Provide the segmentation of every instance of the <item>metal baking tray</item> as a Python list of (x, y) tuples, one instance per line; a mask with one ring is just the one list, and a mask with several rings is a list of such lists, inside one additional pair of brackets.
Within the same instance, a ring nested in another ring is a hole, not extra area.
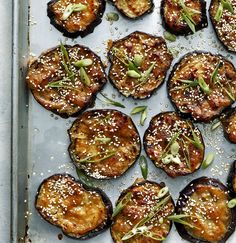
[[(49, 224), (40, 218), (34, 207), (34, 200), (37, 189), (43, 179), (55, 173), (70, 173), (76, 177), (75, 169), (70, 160), (67, 150), (69, 143), (67, 131), (74, 119), (63, 119), (42, 108), (33, 98), (26, 87), (24, 78), (28, 60), (33, 56), (37, 56), (43, 51), (59, 44), (60, 40), (69, 44), (79, 43), (88, 46), (106, 61), (106, 50), (107, 40), (121, 38), (136, 30), (138, 30), (157, 35), (162, 35), (164, 30), (161, 24), (159, 0), (155, 0), (155, 8), (153, 12), (138, 20), (133, 21), (120, 17), (119, 21), (111, 23), (106, 20), (106, 13), (117, 10), (109, 3), (106, 4), (106, 11), (101, 24), (96, 27), (93, 33), (85, 37), (72, 40), (63, 37), (49, 22), (46, 11), (47, 0), (32, 0), (28, 1), (14, 1), (14, 24), (13, 63), (12, 104), (13, 110), (12, 135), (12, 217), (11, 226), (12, 242), (32, 242), (36, 243), (67, 242), (75, 242), (65, 236), (60, 240), (57, 235), (61, 234), (61, 230)], [(236, 159), (236, 147), (226, 141), (220, 128), (212, 132), (210, 124), (196, 124), (203, 133), (206, 145), (206, 153), (212, 151), (217, 155), (213, 164), (205, 170), (201, 169), (191, 175), (174, 179), (169, 178), (164, 172), (155, 168), (151, 161), (148, 161), (150, 173), (149, 179), (159, 182), (163, 181), (167, 184), (174, 199), (178, 198), (179, 191), (189, 182), (193, 179), (204, 175), (217, 178), (225, 183), (230, 163)], [(176, 42), (168, 43), (168, 47), (175, 48), (179, 52), (172, 64), (176, 63), (181, 56), (188, 52), (196, 50), (207, 50), (213, 53), (219, 53), (231, 60), (236, 66), (236, 55), (226, 51), (217, 40), (210, 21), (207, 28), (187, 37), (178, 37)], [(174, 110), (167, 97), (166, 84), (162, 85), (152, 97), (146, 100), (140, 101), (124, 98), (108, 82), (103, 92), (126, 105), (126, 109), (119, 109), (128, 115), (135, 105), (148, 105), (148, 118), (143, 127), (139, 125), (139, 119), (137, 115), (133, 117), (142, 138), (152, 116), (162, 111)], [(120, 191), (132, 184), (136, 178), (141, 176), (138, 163), (123, 176), (113, 180), (96, 182), (96, 186), (101, 187), (108, 195), (114, 204), (117, 199)], [(99, 242), (108, 243), (112, 242), (109, 230), (86, 242)], [(184, 242), (173, 227), (166, 242)], [(115, 108), (105, 105), (96, 99), (95, 108)], [(236, 233), (227, 241), (236, 243)], [(207, 8), (210, 6), (207, 0)]]

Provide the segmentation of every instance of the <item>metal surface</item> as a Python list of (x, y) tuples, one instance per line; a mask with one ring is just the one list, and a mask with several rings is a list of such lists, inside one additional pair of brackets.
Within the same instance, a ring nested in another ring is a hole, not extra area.
[[(112, 24), (104, 19), (107, 12), (116, 11), (111, 4), (107, 3), (106, 11), (101, 24), (95, 28), (95, 32), (82, 39), (78, 38), (74, 40), (65, 39), (49, 22), (46, 12), (47, 0), (30, 0), (29, 27), (27, 26), (28, 20), (28, 1), (15, 1), (14, 12), (14, 58), (13, 103), (13, 182), (13, 193), (12, 236), (15, 242), (24, 237), (27, 224), (27, 236), (24, 241), (37, 243), (66, 242), (75, 242), (64, 235), (62, 240), (57, 239), (61, 230), (49, 224), (40, 218), (34, 207), (34, 201), (37, 188), (43, 179), (53, 174), (66, 172), (76, 176), (75, 170), (70, 160), (67, 150), (69, 143), (67, 131), (74, 119), (63, 119), (42, 108), (26, 90), (24, 76), (27, 61), (30, 56), (38, 56), (41, 52), (58, 44), (60, 40), (65, 41), (69, 44), (78, 43), (88, 46), (105, 60), (107, 40), (121, 38), (136, 30), (158, 35), (162, 35), (163, 31), (159, 11), (159, 1), (154, 1), (156, 5), (154, 12), (136, 21), (131, 21), (120, 16), (120, 20)], [(205, 125), (197, 124), (203, 133), (206, 145), (206, 153), (212, 151), (217, 155), (214, 164), (205, 170), (201, 169), (192, 175), (173, 179), (169, 178), (164, 172), (155, 168), (149, 160), (150, 173), (148, 178), (159, 182), (164, 181), (169, 187), (174, 199), (178, 198), (179, 191), (189, 182), (193, 179), (204, 175), (217, 178), (225, 183), (230, 163), (236, 158), (235, 145), (230, 144), (226, 141), (220, 128), (213, 132), (210, 130), (211, 124)], [(120, 110), (128, 114), (135, 105), (148, 105), (148, 117), (143, 128), (139, 123), (139, 116), (133, 117), (142, 138), (152, 116), (162, 111), (174, 110), (167, 97), (166, 83), (149, 99), (141, 101), (123, 98), (108, 82), (103, 92), (125, 104), (126, 108)], [(206, 50), (216, 53), (220, 53), (228, 58), (236, 65), (236, 55), (227, 53), (217, 40), (210, 22), (209, 27), (188, 37), (178, 37), (175, 43), (168, 43), (168, 47), (174, 47), (178, 49), (179, 53), (178, 57), (174, 59), (173, 64), (185, 53), (195, 50)], [(114, 204), (121, 190), (132, 184), (140, 174), (138, 163), (125, 174), (120, 178), (108, 181), (99, 181), (95, 183), (108, 194)], [(86, 242), (112, 242), (109, 231), (106, 232)], [(174, 226), (165, 242), (182, 242)], [(96, 108), (113, 108), (96, 100)], [(234, 234), (228, 242), (235, 242), (236, 234)]]

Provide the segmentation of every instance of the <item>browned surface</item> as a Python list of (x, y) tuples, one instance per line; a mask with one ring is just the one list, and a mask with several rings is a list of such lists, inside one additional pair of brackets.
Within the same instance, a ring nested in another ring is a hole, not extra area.
[[(193, 138), (190, 127), (192, 128), (201, 142), (204, 147), (203, 140), (199, 130), (193, 126), (193, 125), (190, 121), (186, 121), (179, 117), (176, 113), (172, 112), (165, 112), (167, 113), (162, 113), (156, 116), (152, 119), (144, 137), (144, 143), (146, 152), (150, 159), (154, 162), (156, 166), (162, 168), (169, 176), (174, 177), (188, 174), (192, 173), (199, 168), (203, 160), (204, 156), (204, 148), (200, 149), (198, 148), (183, 136), (184, 135), (189, 138), (193, 140)], [(165, 153), (168, 145), (172, 138), (176, 133), (180, 133), (176, 141), (179, 143), (180, 148), (179, 153), (179, 157), (181, 161), (181, 164), (177, 164), (173, 162), (168, 164), (164, 164), (162, 160), (163, 153)], [(186, 155), (189, 155), (189, 162), (189, 166), (186, 160)]]
[[(66, 29), (68, 32), (72, 33), (86, 30), (87, 27), (97, 19), (102, 2), (99, 0), (60, 0), (53, 2), (50, 6), (50, 10), (54, 13), (55, 17), (55, 22), (59, 25)], [(77, 4), (79, 3), (83, 4), (87, 6), (87, 9), (78, 12), (74, 12), (65, 20), (62, 19), (62, 17), (66, 8), (69, 4)]]
[[(44, 53), (35, 61), (30, 66), (27, 75), (26, 80), (29, 88), (38, 102), (47, 109), (52, 111), (62, 116), (71, 116), (86, 108), (91, 102), (94, 97), (93, 97), (102, 87), (106, 82), (106, 76), (100, 58), (87, 48), (77, 45), (73, 46), (66, 46), (68, 52), (70, 57), (73, 68), (73, 72), (75, 73), (75, 81), (68, 81), (67, 84), (70, 88), (53, 88), (46, 85), (50, 83), (61, 80), (67, 76), (62, 63), (62, 55), (59, 47), (57, 47)], [(88, 75), (92, 83), (88, 86), (83, 83), (80, 78), (79, 69), (74, 66), (73, 63), (84, 58), (89, 58), (93, 60), (93, 64), (85, 68)]]
[(209, 11), (211, 19), (216, 31), (218, 37), (223, 44), (230, 50), (236, 52), (236, 0), (230, 0), (230, 1), (233, 6), (234, 10), (234, 14), (231, 13), (226, 9), (223, 10), (223, 14), (219, 22), (217, 22), (214, 18), (218, 9), (220, 1), (218, 0), (212, 0), (211, 2), (210, 11)]
[(131, 18), (135, 18), (139, 17), (149, 11), (150, 11), (153, 5), (152, 2), (152, 0), (113, 0), (113, 1), (115, 5), (118, 9), (119, 10), (128, 17)]
[(88, 191), (84, 189), (82, 185), (74, 181), (72, 177), (68, 176), (60, 175), (54, 175), (43, 182), (38, 193), (36, 201), (36, 208), (45, 220), (46, 220), (52, 224), (61, 227), (64, 233), (70, 236), (74, 237), (79, 238), (100, 227), (106, 223), (108, 217), (107, 212), (106, 206), (102, 198), (97, 192), (93, 191)]
[[(127, 116), (118, 111), (112, 110), (95, 110), (86, 112), (78, 119), (74, 123), (69, 131), (71, 142), (69, 149), (70, 154), (75, 163), (89, 175), (96, 178), (109, 178), (121, 176), (136, 160), (140, 152), (140, 142), (139, 135), (131, 119)], [(101, 152), (105, 153), (105, 154), (94, 156), (93, 160), (99, 159), (105, 156), (110, 152), (114, 152), (113, 156), (99, 162), (88, 163), (88, 162), (83, 163), (79, 161), (91, 155), (97, 154)], [(100, 141), (96, 141), (95, 138), (105, 138), (103, 137), (111, 139), (106, 144)]]
[[(160, 85), (164, 80), (166, 73), (170, 66), (172, 61), (172, 55), (168, 52), (165, 41), (160, 37), (156, 37), (143, 33), (139, 32), (135, 32), (122, 39), (114, 42), (112, 47), (109, 53), (112, 64), (109, 73), (109, 77), (114, 85), (121, 93), (127, 97), (130, 96), (141, 99), (145, 98), (150, 97), (153, 91), (160, 86)], [(140, 85), (140, 81), (138, 79), (129, 77), (127, 74), (128, 68), (117, 58), (112, 54), (112, 48), (116, 47), (118, 49), (122, 52), (126, 54), (132, 60), (135, 54), (141, 54), (144, 58), (142, 64), (138, 69), (143, 73), (150, 67), (153, 62), (157, 62), (154, 68), (147, 81)]]
[[(232, 88), (232, 95), (236, 98), (236, 72), (234, 66), (228, 61), (219, 56), (213, 55), (209, 53), (190, 53), (183, 58), (177, 65), (172, 73), (168, 82), (168, 89), (169, 95), (178, 110), (185, 114), (189, 114), (194, 120), (206, 122), (212, 120), (214, 117), (219, 116), (223, 109), (231, 105), (233, 101), (229, 96), (226, 91), (217, 84), (211, 81), (211, 76), (216, 66), (219, 61), (223, 62), (223, 66), (219, 70), (219, 75), (217, 76), (224, 88), (230, 91), (229, 84)], [(175, 90), (180, 86), (184, 84), (179, 80), (193, 80), (199, 78), (200, 76), (204, 78), (205, 81), (209, 86), (212, 91), (209, 95), (205, 94), (200, 88), (199, 86)]]
[(186, 205), (181, 212), (192, 216), (187, 218), (186, 217), (186, 221), (195, 226), (195, 228), (185, 227), (188, 233), (194, 237), (201, 240), (206, 240), (210, 242), (218, 242), (225, 237), (228, 230), (229, 225), (231, 221), (231, 213), (229, 208), (227, 207), (228, 195), (227, 193), (219, 188), (209, 185), (202, 185), (200, 184), (195, 186), (195, 190), (194, 191), (189, 198)]
[[(111, 229), (112, 236), (115, 242), (119, 243), (123, 242), (121, 238), (135, 226), (138, 222), (149, 214), (152, 209), (158, 202), (157, 195), (159, 191), (162, 187), (156, 183), (144, 182), (127, 189), (121, 197), (118, 202), (129, 192), (133, 193), (130, 201), (126, 205), (122, 211), (114, 218), (114, 222)], [(160, 237), (160, 238), (164, 237), (165, 238), (168, 234), (171, 226), (171, 222), (166, 217), (174, 213), (174, 206), (170, 198), (168, 203), (153, 217), (153, 219), (146, 223), (145, 226), (151, 226), (150, 231), (154, 233)], [(148, 243), (161, 242), (145, 236), (141, 235), (137, 235), (124, 242), (130, 243)], [(163, 223), (158, 222), (160, 218), (163, 218)]]
[(236, 108), (232, 108), (232, 110), (221, 119), (221, 121), (223, 125), (224, 132), (226, 136), (232, 143), (236, 143)]

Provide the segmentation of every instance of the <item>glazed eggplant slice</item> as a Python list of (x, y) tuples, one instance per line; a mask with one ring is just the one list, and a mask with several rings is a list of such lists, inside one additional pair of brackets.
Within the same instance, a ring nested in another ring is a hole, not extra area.
[(45, 108), (63, 117), (76, 116), (82, 111), (92, 104), (96, 96), (96, 93), (101, 90), (107, 79), (101, 59), (89, 49), (80, 45), (70, 46), (65, 46), (61, 44), (61, 45), (44, 53), (37, 59), (30, 64), (26, 79), (28, 86), (36, 100)]
[(139, 135), (135, 126), (130, 117), (116, 110), (92, 110), (84, 113), (75, 121), (69, 131), (71, 143), (69, 147), (69, 152), (74, 164), (88, 175), (97, 179), (107, 179), (119, 177), (134, 164), (140, 153), (141, 147)]
[(97, 25), (101, 23), (103, 14), (105, 10), (105, 4), (106, 4), (104, 0), (51, 0), (47, 5), (47, 14), (50, 19), (50, 23), (61, 32), (62, 32), (64, 36), (71, 38), (75, 38), (79, 36), (83, 37), (92, 32)]
[(213, 242), (224, 243), (230, 236), (234, 232), (235, 228), (236, 218), (236, 212), (228, 207), (227, 204), (230, 199), (230, 196), (227, 188), (218, 180), (211, 178), (206, 177), (202, 177), (192, 181), (181, 191), (176, 207), (176, 213), (178, 214), (185, 215), (185, 221), (190, 225), (186, 225), (175, 223), (177, 230), (181, 237), (191, 242)]
[(143, 1), (137, 0), (111, 0), (115, 6), (122, 14), (123, 15), (131, 19), (136, 19), (148, 13), (152, 12), (154, 7), (153, 0), (141, 0)]
[(116, 203), (117, 207), (114, 211), (116, 215), (113, 214), (113, 223), (111, 229), (111, 234), (114, 242), (126, 242), (133, 243), (131, 242), (147, 243), (162, 242), (167, 236), (173, 223), (168, 218), (174, 211), (174, 203), (164, 183), (159, 184), (151, 181), (139, 181), (124, 191), (122, 193)]
[(158, 167), (164, 170), (169, 176), (174, 177), (190, 174), (197, 170), (201, 165), (204, 158), (204, 151), (205, 149), (203, 140), (200, 131), (196, 128), (194, 126), (192, 122), (187, 120), (182, 119), (177, 113), (173, 112), (165, 112), (159, 114), (152, 118), (150, 122), (149, 126), (144, 135), (143, 141), (145, 150), (148, 156), (154, 163)]
[(225, 136), (230, 142), (235, 143), (236, 143), (236, 109), (235, 107), (227, 110), (222, 114), (220, 119), (223, 126), (223, 128)]
[(168, 90), (169, 96), (175, 107), (179, 111), (184, 115), (192, 118), (197, 121), (208, 122), (219, 116), (224, 109), (229, 106), (235, 101), (236, 93), (236, 70), (232, 63), (219, 55), (214, 55), (210, 53), (198, 52), (194, 52), (186, 55), (174, 66), (168, 81)]
[(227, 181), (228, 184), (230, 189), (231, 189), (235, 196), (236, 192), (236, 161), (234, 161), (231, 166)]
[(209, 10), (210, 18), (217, 36), (218, 38), (228, 51), (236, 52), (236, 27), (235, 29), (236, 23), (236, 0), (211, 0), (211, 2)]
[(170, 32), (176, 35), (185, 35), (189, 34), (194, 33), (199, 30), (208, 26), (207, 18), (206, 13), (206, 2), (203, 0), (162, 0), (161, 5), (161, 11), (162, 21), (165, 28)]
[(93, 237), (110, 227), (111, 223), (112, 205), (109, 199), (102, 190), (95, 188), (91, 188), (83, 184), (70, 175), (66, 174), (55, 174), (43, 181), (38, 190), (35, 202), (35, 206), (41, 216), (48, 222), (55, 226), (60, 227), (65, 235), (78, 239), (85, 239)]
[(154, 36), (140, 32), (134, 32), (124, 38), (113, 42), (108, 54), (111, 64), (109, 72), (109, 78), (112, 84), (118, 89), (120, 93), (127, 97), (131, 96), (132, 98), (143, 99), (151, 96), (152, 92), (156, 89), (163, 83), (166, 73), (170, 66), (173, 58), (171, 54), (169, 54), (166, 44), (163, 38)]

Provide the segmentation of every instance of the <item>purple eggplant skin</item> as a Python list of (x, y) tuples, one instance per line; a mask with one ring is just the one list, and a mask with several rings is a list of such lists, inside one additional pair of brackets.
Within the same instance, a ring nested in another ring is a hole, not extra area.
[[(164, 16), (165, 11), (165, 7), (166, 3), (167, 0), (162, 0), (161, 3), (160, 12), (162, 20), (163, 27), (168, 31), (173, 34), (178, 35), (185, 35), (185, 36), (193, 33), (187, 24), (186, 26), (178, 30), (176, 29), (170, 28), (172, 27), (168, 25), (165, 19), (165, 14)], [(201, 6), (201, 20), (195, 27), (196, 31), (200, 30), (207, 27), (208, 25), (207, 17), (206, 12), (206, 3), (204, 0), (200, 0)]]
[(113, 4), (111, 5), (114, 5), (119, 12), (120, 12), (122, 16), (132, 21), (132, 20), (136, 20), (142, 17), (144, 17), (144, 16), (153, 12), (155, 6), (153, 0), (150, 0), (151, 4), (151, 6), (146, 12), (139, 16), (135, 17), (132, 18), (132, 17), (127, 16), (125, 12), (121, 9), (118, 9), (118, 8), (115, 4), (113, 0), (107, 0)]
[[(191, 113), (184, 113), (180, 111), (172, 99), (170, 95), (170, 84), (171, 80), (175, 73), (179, 65), (183, 59), (194, 54), (207, 54), (217, 56), (222, 59), (222, 60), (227, 62), (233, 66), (234, 68), (235, 73), (236, 71), (236, 69), (231, 61), (230, 61), (220, 54), (212, 54), (211, 52), (205, 51), (193, 51), (186, 54), (179, 58), (179, 59), (174, 65), (171, 71), (167, 80), (167, 91), (168, 97), (171, 102), (172, 105), (178, 114), (182, 117), (186, 119), (190, 119), (194, 122), (196, 122), (196, 120), (192, 117)], [(216, 118), (220, 117), (221, 114), (229, 108), (230, 107), (224, 107), (220, 113), (211, 118), (211, 120), (198, 120), (197, 122), (209, 123), (211, 121)]]
[[(64, 235), (70, 238), (80, 240), (84, 240), (92, 238), (100, 234), (110, 228), (112, 221), (111, 216), (112, 218), (113, 208), (112, 203), (104, 191), (99, 188), (95, 187), (91, 187), (85, 184), (81, 181), (76, 179), (72, 176), (70, 174), (64, 173), (62, 174), (55, 174), (43, 180), (39, 186), (35, 199), (35, 207), (38, 212), (43, 219), (49, 223), (54, 226), (51, 222), (47, 221), (40, 213), (37, 209), (36, 206), (37, 199), (41, 188), (44, 183), (52, 177), (57, 176), (67, 177), (71, 177), (75, 182), (82, 185), (82, 186), (85, 190), (98, 193), (101, 197), (106, 207), (107, 211), (107, 220), (104, 224), (82, 236), (79, 238), (73, 237), (67, 234), (66, 232), (62, 231)], [(57, 226), (55, 227), (57, 227), (61, 229), (61, 227)]]
[(69, 32), (61, 25), (57, 23), (55, 14), (53, 12), (51, 9), (51, 6), (61, 0), (51, 0), (51, 1), (47, 3), (47, 16), (48, 16), (50, 20), (50, 24), (51, 24), (58, 30), (63, 33), (63, 36), (74, 39), (75, 38), (79, 37), (78, 36), (82, 37), (82, 38), (91, 33), (93, 33), (94, 30), (96, 26), (100, 24), (102, 22), (102, 18), (105, 11), (106, 5), (106, 1), (104, 0), (99, 0), (101, 3), (101, 5), (97, 15), (97, 18), (89, 25), (88, 25), (86, 29), (82, 31), (72, 32), (74, 33)]
[(236, 160), (231, 164), (229, 173), (227, 179), (227, 184), (229, 188), (232, 192), (234, 195), (235, 197), (236, 195)]
[[(228, 188), (217, 179), (203, 176), (192, 181), (180, 192), (179, 197), (176, 204), (176, 214), (181, 214), (181, 210), (185, 205), (187, 201), (189, 196), (193, 193), (194, 188), (198, 185), (207, 185), (211, 186), (216, 187), (228, 194), (229, 200), (231, 199), (232, 195), (229, 191)], [(191, 242), (196, 243), (210, 243), (209, 241), (203, 240), (198, 239), (193, 237), (193, 236), (188, 233), (183, 224), (175, 223), (176, 228), (180, 236), (184, 239)], [(228, 230), (224, 237), (224, 238), (217, 242), (218, 243), (225, 243), (230, 236), (234, 233), (236, 225), (236, 210), (232, 209), (230, 209), (231, 215), (232, 216), (231, 221), (228, 227)]]

